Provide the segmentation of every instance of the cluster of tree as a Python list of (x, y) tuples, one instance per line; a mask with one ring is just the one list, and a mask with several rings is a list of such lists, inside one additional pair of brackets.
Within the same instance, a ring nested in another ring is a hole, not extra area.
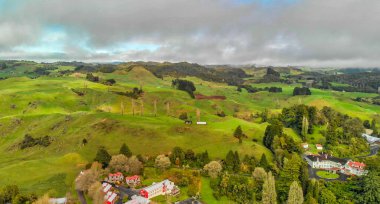
[(196, 89), (193, 82), (187, 80), (175, 79), (176, 80), (172, 80), (172, 86), (179, 90), (180, 90), (187, 92), (193, 99), (194, 97), (194, 92)]
[(380, 87), (380, 72), (376, 71), (366, 72), (368, 71), (361, 70), (361, 72), (357, 73), (351, 73), (335, 75), (329, 75), (324, 77), (325, 80), (329, 82), (335, 82), (339, 83), (348, 84), (352, 86), (344, 86), (334, 87), (334, 89), (338, 89), (346, 91), (356, 91), (368, 93), (377, 93), (378, 91), (378, 87)]
[(311, 95), (311, 92), (309, 88), (305, 87), (295, 87), (293, 91), (293, 96), (300, 95)]
[(210, 161), (207, 151), (200, 153), (195, 154), (193, 150), (189, 149), (185, 151), (182, 148), (178, 147), (174, 147), (171, 152), (169, 156), (171, 163), (177, 166), (182, 166), (197, 167), (201, 168)]
[(65, 63), (61, 65), (68, 66), (73, 66), (77, 67), (73, 70), (76, 72), (95, 72), (110, 73), (114, 72), (117, 68), (116, 65), (110, 64), (100, 64), (96, 65), (92, 64), (88, 64), (79, 62), (63, 62)]
[(86, 78), (87, 80), (92, 82), (101, 83), (105, 85), (110, 86), (114, 85), (116, 82), (116, 80), (114, 79), (107, 79), (103, 80), (98, 77), (100, 76), (95, 76), (91, 73), (87, 73)]
[(163, 78), (165, 76), (169, 76), (178, 78), (182, 77), (191, 76), (197, 77), (201, 79), (206, 81), (210, 81), (222, 83), (226, 83), (229, 85), (233, 85), (242, 84), (243, 78), (250, 77), (243, 70), (239, 68), (235, 68), (223, 67), (222, 68), (216, 67), (205, 67), (198, 64), (193, 64), (185, 62), (175, 63), (167, 63), (169, 62), (161, 63), (152, 63), (144, 62), (138, 63), (138, 62), (133, 65), (136, 66), (142, 66), (153, 73), (153, 74), (159, 78)]
[(193, 197), (191, 196), (196, 196), (199, 191), (200, 193), (200, 175), (199, 171), (189, 170), (183, 170), (173, 169), (164, 173), (164, 177), (169, 179), (169, 180), (173, 182), (180, 187), (187, 187), (187, 192), (188, 196)]
[(31, 194), (22, 194), (20, 191), (20, 190), (17, 185), (8, 185), (1, 188), (0, 189), (0, 203), (3, 204), (9, 203), (16, 204), (21, 204), (32, 203), (38, 199), (37, 195), (33, 193)]
[(283, 81), (280, 76), (280, 73), (276, 71), (271, 67), (270, 67), (266, 69), (268, 70), (267, 71), (266, 74), (263, 76), (264, 77), (257, 82), (261, 83), (266, 83), (277, 82), (281, 82)]
[(283, 108), (281, 113), (279, 117), (282, 123), (287, 127), (288, 127), (292, 128), (304, 138), (306, 137), (306, 134), (312, 134), (314, 130), (313, 126), (317, 124), (318, 120), (317, 119), (317, 115), (318, 111), (315, 106), (298, 105), (294, 105), (294, 106), (287, 108)]
[(71, 88), (71, 91), (78, 95), (79, 96), (84, 96), (85, 94), (85, 92), (77, 89)]
[(88, 81), (95, 82), (99, 82), (100, 78), (97, 76), (95, 76), (91, 73), (87, 73), (86, 78)]
[(125, 96), (135, 99), (137, 99), (142, 96), (144, 92), (142, 88), (134, 87), (131, 91), (121, 92), (114, 92), (114, 93)]
[(45, 147), (49, 146), (51, 143), (51, 138), (50, 136), (46, 136), (38, 138), (33, 138), (31, 135), (27, 134), (24, 137), (24, 138), (19, 144), (20, 149), (23, 149), (36, 146), (37, 145), (39, 145)]
[(268, 90), (269, 92), (278, 93), (282, 92), (282, 88), (280, 87), (270, 87)]
[(261, 91), (266, 91), (275, 93), (282, 92), (282, 88), (280, 87), (270, 87), (260, 88), (254, 87), (250, 85), (238, 85), (237, 89), (240, 93), (243, 88), (247, 90), (248, 93), (255, 93)]
[(369, 98), (365, 97), (358, 97), (352, 100), (359, 102), (362, 102), (376, 105), (380, 105), (380, 96), (376, 96), (378, 97)]
[(1, 62), (0, 70), (2, 70), (7, 69), (7, 65), (4, 61), (2, 64)]

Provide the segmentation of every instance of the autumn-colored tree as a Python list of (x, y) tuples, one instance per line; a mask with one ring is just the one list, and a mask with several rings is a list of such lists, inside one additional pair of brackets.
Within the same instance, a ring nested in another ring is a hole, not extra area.
[(143, 166), (142, 162), (135, 156), (133, 156), (129, 158), (127, 163), (128, 165), (129, 171), (127, 171), (131, 174), (140, 174), (142, 170)]
[(91, 167), (90, 169), (86, 170), (81, 172), (75, 180), (75, 187), (77, 190), (84, 191), (88, 190), (91, 185), (98, 180), (99, 177), (101, 173), (101, 164), (96, 162), (94, 162)]
[(287, 204), (303, 204), (304, 199), (303, 197), (303, 193), (302, 189), (299, 185), (297, 181), (293, 181), (293, 182), (290, 187), (289, 193), (287, 201)]
[(164, 155), (158, 155), (155, 160), (155, 167), (161, 170), (164, 170), (170, 167), (171, 163), (169, 158)]
[(253, 172), (252, 174), (255, 179), (255, 180), (260, 181), (265, 181), (267, 178), (267, 174), (264, 168), (260, 167), (256, 167)]
[(50, 198), (48, 194), (46, 194), (44, 195), (34, 202), (32, 203), (35, 204), (50, 204)]
[(105, 193), (103, 192), (101, 183), (98, 181), (96, 181), (89, 187), (88, 191), (88, 195), (92, 198), (93, 204), (102, 204), (104, 203), (104, 199)]
[(122, 154), (118, 154), (120, 155), (116, 155), (112, 156), (111, 160), (109, 164), (109, 167), (112, 172), (128, 172), (129, 170), (128, 159), (129, 158)]
[(222, 165), (217, 161), (213, 161), (209, 162), (209, 163), (205, 165), (203, 169), (207, 172), (208, 172), (208, 174), (211, 178), (215, 178), (218, 177), (219, 174), (222, 170)]

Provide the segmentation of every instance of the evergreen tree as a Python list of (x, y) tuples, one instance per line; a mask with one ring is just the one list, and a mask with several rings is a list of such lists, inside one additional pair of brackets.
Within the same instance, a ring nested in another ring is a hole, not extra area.
[(234, 156), (233, 167), (233, 171), (235, 172), (239, 172), (240, 168), (240, 160), (239, 155), (237, 151), (235, 151)]
[(289, 160), (285, 160), (284, 163), (284, 167), (280, 174), (278, 181), (278, 188), (279, 198), (282, 202), (286, 201), (287, 193), (288, 195), (289, 188), (293, 181), (295, 181), (299, 182), (300, 173), (300, 169), (302, 160), (301, 160), (300, 156), (295, 153), (293, 153), (291, 159)]
[(1, 67), (1, 70), (8, 68), (7, 67), (6, 63), (2, 63), (0, 69)]
[(277, 202), (277, 195), (275, 187), (275, 181), (274, 177), (271, 172), (269, 172), (267, 177), (263, 184), (262, 201), (263, 204), (276, 204)]
[(264, 154), (262, 154), (259, 164), (259, 166), (267, 170), (269, 168), (269, 164), (266, 158), (266, 155)]
[(232, 151), (231, 149), (227, 154), (226, 157), (225, 161), (226, 169), (226, 170), (231, 171), (235, 170), (234, 169), (235, 159), (235, 155)]
[(238, 139), (239, 139), (239, 143), (242, 143), (243, 132), (240, 125), (235, 129), (234, 133), (234, 137)]
[(303, 137), (305, 139), (308, 132), (309, 127), (309, 123), (307, 117), (303, 116), (302, 123), (302, 129), (301, 134)]
[(131, 157), (132, 155), (132, 153), (129, 148), (125, 143), (123, 143), (119, 151), (119, 154), (122, 154), (128, 157)]
[(95, 158), (94, 161), (99, 161), (97, 162), (101, 163), (103, 168), (107, 167), (111, 159), (111, 155), (109, 154), (105, 148), (106, 147), (100, 146), (98, 150)]
[(378, 174), (378, 172), (373, 171), (369, 171), (371, 172), (363, 179), (362, 199), (361, 199), (363, 204), (369, 204), (376, 203), (380, 203), (380, 177)]
[(178, 147), (174, 147), (170, 156), (170, 161), (171, 159), (172, 164), (180, 165), (184, 162), (185, 158), (185, 152), (181, 149), (183, 148)]
[(369, 120), (365, 120), (363, 123), (363, 125), (366, 129), (370, 129), (371, 128), (371, 124), (370, 124)]
[(371, 123), (371, 128), (373, 131), (373, 135), (378, 135), (377, 126), (376, 125), (376, 121), (374, 118)]
[(302, 189), (299, 185), (297, 181), (293, 181), (293, 182), (290, 187), (289, 193), (287, 201), (287, 204), (303, 204), (304, 199), (303, 197), (303, 193)]
[(333, 192), (332, 192), (329, 190), (325, 188), (326, 189), (324, 189), (320, 192), (319, 201), (320, 204), (334, 204), (338, 203), (336, 201), (336, 197)]

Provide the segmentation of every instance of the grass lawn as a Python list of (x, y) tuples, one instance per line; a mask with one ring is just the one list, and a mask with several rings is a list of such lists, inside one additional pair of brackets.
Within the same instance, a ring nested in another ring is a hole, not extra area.
[(316, 173), (318, 177), (328, 179), (335, 179), (339, 178), (339, 175), (335, 173), (330, 173), (327, 171), (317, 171)]
[(202, 177), (201, 182), (201, 193), (200, 191), (201, 197), (201, 201), (206, 204), (215, 204), (219, 203), (226, 204), (232, 204), (234, 203), (233, 201), (229, 201), (224, 195), (220, 200), (216, 200), (214, 196), (213, 195), (213, 191), (210, 186), (210, 178)]

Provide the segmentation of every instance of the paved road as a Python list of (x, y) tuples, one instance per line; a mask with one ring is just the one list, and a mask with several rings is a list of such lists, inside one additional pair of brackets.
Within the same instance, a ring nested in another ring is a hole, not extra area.
[(374, 145), (370, 145), (370, 153), (368, 155), (364, 156), (357, 157), (359, 158), (363, 158), (372, 156), (377, 154), (380, 149), (380, 146), (376, 144), (372, 144)]

